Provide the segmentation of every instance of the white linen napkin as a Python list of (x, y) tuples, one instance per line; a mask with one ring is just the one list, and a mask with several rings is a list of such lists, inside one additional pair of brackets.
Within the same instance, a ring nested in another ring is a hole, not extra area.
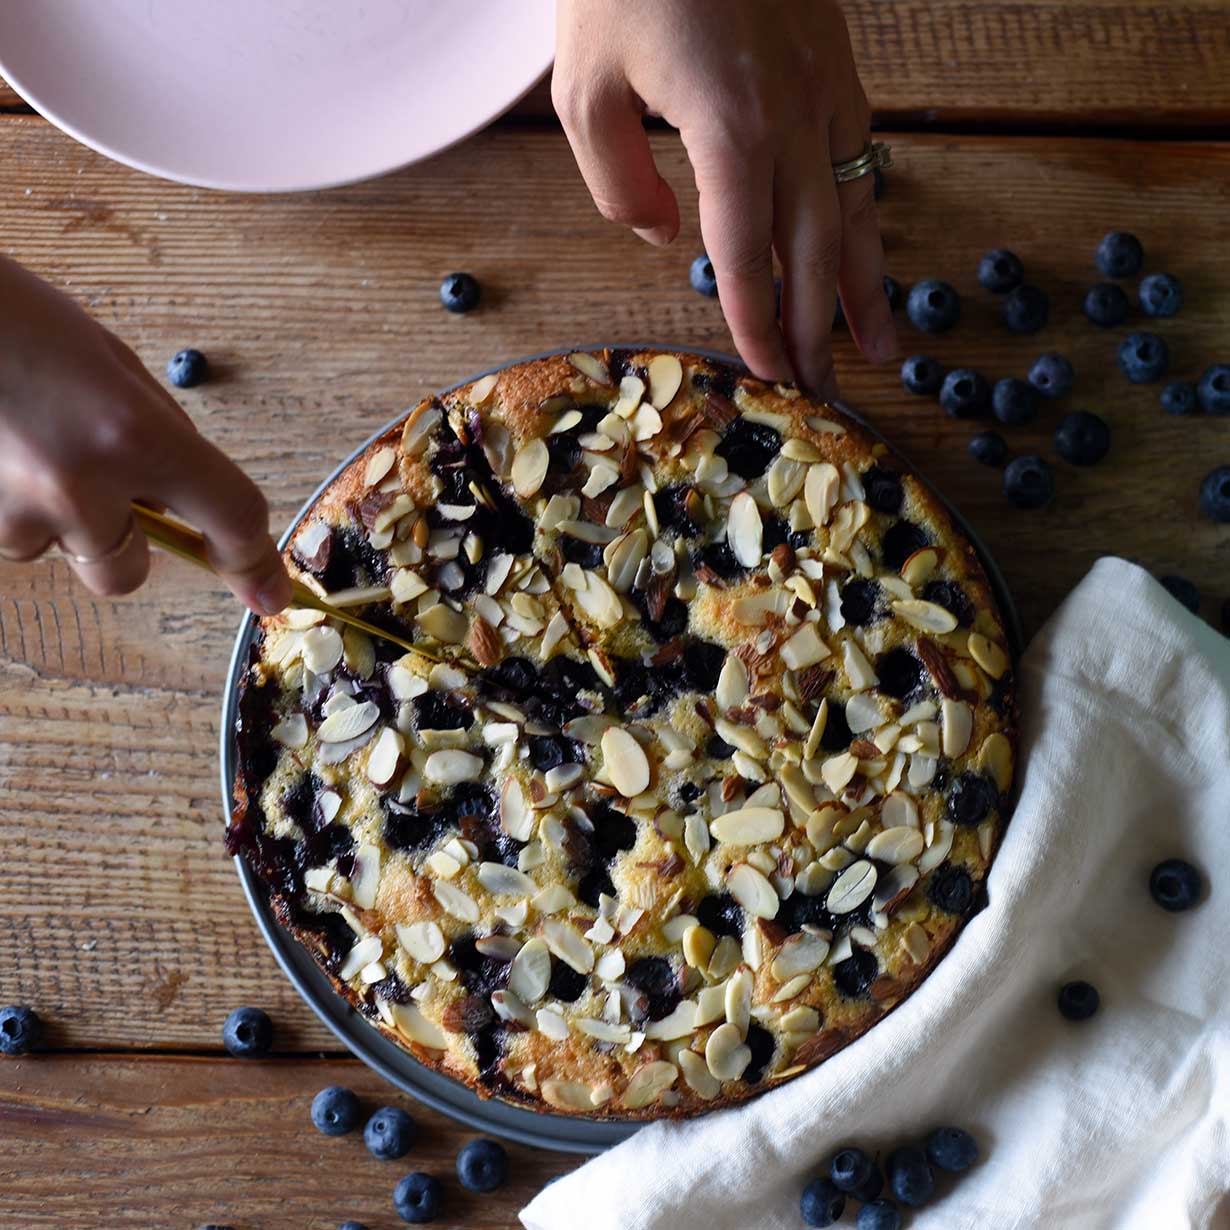
[[(905, 1223), (917, 1230), (1203, 1230), (1230, 1227), (1230, 692), (1230, 642), (1183, 609), (1148, 574), (1122, 560), (1104, 559), (1095, 566), (1030, 645), (1020, 669), (1025, 771), (1017, 806), (988, 881), (989, 901), (926, 981), (875, 1029), (813, 1071), (746, 1105), (683, 1123), (655, 1123), (540, 1193), (520, 1214), (526, 1230), (799, 1230), (799, 1192), (835, 1149), (850, 1142), (883, 1152), (949, 1122), (974, 1132), (984, 1160)], [(1210, 890), (1196, 909), (1170, 915), (1153, 902), (1147, 885), (1151, 867), (1169, 857), (1186, 857), (1205, 872)], [(1087, 978), (1102, 992), (1101, 1012), (1082, 1024), (1063, 1020), (1054, 1005), (1057, 987), (1072, 978)]]

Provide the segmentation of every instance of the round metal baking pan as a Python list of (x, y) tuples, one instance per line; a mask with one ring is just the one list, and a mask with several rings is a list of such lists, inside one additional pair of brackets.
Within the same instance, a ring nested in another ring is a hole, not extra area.
[[(276, 922), (261, 885), (241, 857), (234, 858), (244, 893), (257, 923), (278, 964), (307, 1004), (347, 1049), (397, 1087), (436, 1110), (475, 1127), (531, 1146), (592, 1155), (624, 1140), (643, 1124), (624, 1120), (591, 1121), (530, 1110), (494, 1099), (482, 1099), (459, 1082), (425, 1067), (373, 1027), (337, 993), (306, 950)], [(257, 620), (248, 613), (241, 623), (229, 665), (221, 719), (220, 758), (223, 811), (229, 824), (236, 759), (234, 734), (238, 683), (247, 663)], [(960, 529), (967, 535), (985, 568), (1003, 617), (1014, 654), (1020, 653), (1022, 636), (1019, 616), (1000, 570), (966, 520), (936, 492)], [(297, 527), (329, 484), (376, 439), (401, 420), (404, 411), (355, 448), (308, 498), (280, 539), (279, 546), (284, 549)], [(739, 361), (726, 354), (693, 347), (667, 347), (647, 343), (607, 344), (619, 349), (679, 349), (744, 369)], [(601, 346), (575, 346), (513, 361), (520, 362)], [(839, 408), (882, 441), (883, 437), (849, 406)], [(504, 363), (460, 380), (446, 392), (512, 364)], [(902, 459), (902, 464), (916, 474), (917, 470)]]

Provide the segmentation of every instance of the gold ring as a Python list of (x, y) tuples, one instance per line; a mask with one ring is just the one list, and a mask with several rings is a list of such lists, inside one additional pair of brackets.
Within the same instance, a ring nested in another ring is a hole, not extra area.
[(134, 520), (131, 515), (122, 537), (109, 549), (100, 555), (92, 556), (78, 555), (67, 550), (62, 543), (58, 543), (60, 552), (77, 564), (91, 566), (105, 563), (120, 556), (133, 541), (136, 529)]
[(852, 159), (832, 164), (837, 184), (849, 182), (872, 173), (878, 169), (887, 169), (893, 166), (891, 147), (883, 142), (871, 141), (859, 155)]

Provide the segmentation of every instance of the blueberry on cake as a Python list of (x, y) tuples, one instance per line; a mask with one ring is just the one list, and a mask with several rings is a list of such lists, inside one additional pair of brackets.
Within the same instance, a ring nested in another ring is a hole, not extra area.
[(284, 558), (294, 574), (321, 594), (420, 648), (412, 653), (297, 608), (261, 620), (239, 700), (238, 775), (228, 841), (263, 881), (277, 917), (311, 952), (341, 995), (420, 1061), (486, 1094), (558, 1114), (637, 1118), (686, 1115), (739, 1101), (816, 1065), (874, 1025), (924, 978), (973, 910), (1008, 814), (1015, 741), (1012, 670), (1003, 623), (975, 554), (930, 491), (855, 423), (787, 386), (770, 386), (688, 353), (599, 351), (527, 361), (422, 403), (340, 475), (299, 524)]

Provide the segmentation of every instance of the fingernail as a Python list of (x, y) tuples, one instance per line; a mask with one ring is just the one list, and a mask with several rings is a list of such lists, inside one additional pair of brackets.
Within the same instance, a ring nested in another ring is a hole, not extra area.
[(663, 225), (658, 227), (648, 228), (634, 228), (634, 233), (643, 240), (655, 246), (667, 246), (673, 238), (671, 226)]
[(290, 603), (291, 594), (288, 580), (284, 576), (279, 578), (258, 590), (255, 599), (255, 605), (259, 614), (268, 615), (274, 615), (285, 609)]
[(895, 325), (890, 321), (870, 338), (867, 357), (871, 362), (880, 363), (896, 359), (899, 355), (899, 343)]

